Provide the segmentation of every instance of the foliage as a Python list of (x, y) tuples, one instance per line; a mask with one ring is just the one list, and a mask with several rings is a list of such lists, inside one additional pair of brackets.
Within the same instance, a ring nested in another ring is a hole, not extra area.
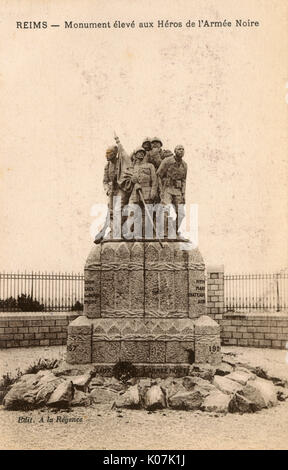
[[(0, 311), (18, 311), (31, 312), (44, 311), (44, 304), (42, 304), (38, 301), (34, 299), (29, 295), (25, 294), (21, 294), (15, 299), (14, 297), (10, 297), (4, 300), (0, 298)], [(83, 311), (84, 306), (81, 302), (77, 300), (71, 308), (72, 311)]]
[(19, 309), (18, 308), (18, 304), (16, 299), (12, 297), (10, 297), (4, 300), (0, 299), (0, 309), (3, 311), (8, 310), (6, 311), (11, 311)]
[(43, 359), (41, 358), (37, 361), (36, 361), (27, 368), (24, 373), (27, 374), (35, 374), (39, 372), (41, 370), (50, 370), (56, 368), (59, 364), (59, 363), (58, 359)]
[(30, 296), (25, 294), (20, 295), (22, 296), (18, 296), (17, 303), (19, 308), (23, 311), (43, 311), (44, 309), (44, 305), (39, 303), (37, 300), (32, 300), (34, 299)]
[(76, 301), (74, 305), (72, 306), (71, 310), (74, 311), (83, 311), (83, 304), (81, 302), (77, 301)]
[(22, 373), (18, 367), (14, 376), (12, 374), (8, 372), (4, 374), (3, 375), (0, 381), (0, 404), (2, 404), (3, 399), (6, 394), (10, 389), (13, 384), (19, 380), (23, 374), (23, 371)]
[(23, 374), (23, 372), (21, 372), (19, 368), (16, 369), (16, 373), (14, 376), (10, 373), (8, 372), (4, 374), (3, 375), (1, 380), (0, 381), (0, 390), (4, 390), (6, 389), (15, 383)]
[(136, 369), (134, 365), (130, 362), (123, 361), (119, 361), (114, 365), (112, 373), (115, 378), (123, 382), (127, 382), (131, 378), (136, 376)]

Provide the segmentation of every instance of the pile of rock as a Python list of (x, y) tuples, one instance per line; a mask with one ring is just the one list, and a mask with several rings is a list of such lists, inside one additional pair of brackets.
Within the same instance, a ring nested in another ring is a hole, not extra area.
[(268, 376), (266, 372), (259, 367), (251, 367), (246, 364), (237, 363), (233, 356), (225, 355), (222, 364), (216, 367), (206, 364), (195, 364), (190, 367), (189, 376), (178, 378), (174, 377), (164, 378), (134, 378), (124, 383), (113, 377), (106, 377), (96, 376), (92, 366), (85, 366), (79, 369), (63, 364), (52, 370), (41, 371), (35, 374), (25, 374), (13, 385), (5, 396), (3, 402), (4, 408), (26, 410), (46, 406), (52, 408), (69, 408), (75, 406), (85, 406), (109, 403), (116, 408), (141, 408), (149, 410), (168, 408), (179, 410), (199, 410), (217, 413), (249, 413), (273, 406), (288, 398), (288, 382), (280, 378)]
[(288, 398), (288, 391), (283, 384), (277, 387), (269, 380), (260, 378), (254, 373), (243, 367), (239, 367), (224, 376), (224, 368), (220, 367), (216, 371), (209, 367), (195, 366), (191, 369), (190, 375), (183, 378), (154, 379), (140, 379), (136, 384), (131, 386), (115, 400), (114, 407), (138, 407), (150, 410), (167, 408), (186, 410), (199, 410), (218, 413), (236, 412), (245, 413), (253, 412), (276, 405), (278, 401)]

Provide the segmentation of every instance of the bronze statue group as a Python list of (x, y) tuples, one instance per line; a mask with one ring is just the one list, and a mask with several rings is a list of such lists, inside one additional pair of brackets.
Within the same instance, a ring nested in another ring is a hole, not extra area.
[(109, 147), (106, 151), (107, 162), (104, 171), (103, 183), (105, 192), (108, 197), (109, 214), (105, 226), (96, 237), (95, 243), (102, 241), (108, 225), (112, 226), (115, 215), (115, 197), (119, 202), (118, 206), (121, 213), (121, 220), (123, 220), (123, 211), (125, 207), (139, 207), (144, 217), (146, 213), (153, 224), (146, 207), (158, 205), (169, 207), (173, 206), (176, 214), (176, 227), (177, 233), (184, 216), (185, 192), (186, 187), (187, 165), (183, 159), (184, 147), (178, 144), (173, 151), (163, 149), (163, 144), (160, 138), (156, 137), (143, 139), (142, 146), (134, 150), (131, 156), (126, 152), (119, 138), (115, 136), (116, 145)]

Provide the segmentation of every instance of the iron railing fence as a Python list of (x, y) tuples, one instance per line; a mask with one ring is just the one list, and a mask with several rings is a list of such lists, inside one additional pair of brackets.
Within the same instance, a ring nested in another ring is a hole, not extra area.
[(279, 272), (277, 273), (247, 274), (230, 274), (224, 275), (224, 306), (226, 311), (243, 312), (252, 311), (262, 311), (273, 312), (288, 311), (288, 272)]
[(79, 273), (53, 273), (39, 272), (21, 273), (0, 273), (0, 311), (60, 311), (81, 310), (83, 307), (84, 275)]
[[(84, 275), (80, 273), (52, 273), (36, 272), (8, 273), (2, 272), (0, 276), (0, 311), (61, 311), (82, 310), (84, 301)], [(286, 271), (272, 274), (224, 274), (224, 311), (242, 312), (252, 311), (288, 311), (288, 274)]]

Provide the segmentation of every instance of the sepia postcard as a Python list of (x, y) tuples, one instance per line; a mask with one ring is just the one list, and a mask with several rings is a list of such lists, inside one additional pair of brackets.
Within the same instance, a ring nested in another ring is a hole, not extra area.
[(269, 450), (288, 449), (288, 5), (287, 0), (110, 0), (20, 0), (0, 0), (0, 169), (1, 205), (0, 300), (0, 450), (100, 450), (97, 464), (136, 467), (142, 464), (188, 466), (189, 450)]

